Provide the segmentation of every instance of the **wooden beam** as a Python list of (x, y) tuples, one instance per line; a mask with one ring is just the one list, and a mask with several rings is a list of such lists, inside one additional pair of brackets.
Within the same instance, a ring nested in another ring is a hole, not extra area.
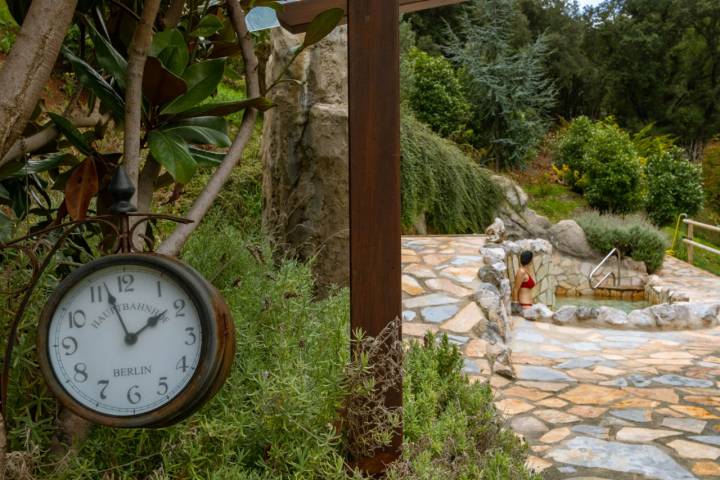
[[(347, 13), (347, 4), (348, 0), (300, 0), (295, 2), (284, 4), (282, 12), (278, 13), (278, 18), (281, 24), (285, 29), (294, 33), (300, 33), (305, 31), (309, 23), (321, 12), (334, 8), (341, 8)], [(398, 0), (400, 13), (406, 13), (456, 4), (463, 2), (467, 0)]]
[[(399, 15), (398, 0), (349, 0), (348, 23), (348, 66), (350, 205), (351, 327), (353, 333), (359, 328), (369, 336), (377, 337), (389, 324), (401, 317), (401, 301), (400, 160), (400, 118)], [(399, 428), (389, 449), (377, 453), (374, 458), (354, 459), (359, 467), (370, 474), (385, 471), (385, 466), (398, 458), (402, 443), (402, 428)], [(388, 407), (400, 407), (402, 403), (402, 378), (395, 378), (396, 383), (386, 395), (385, 402)], [(398, 334), (401, 339), (401, 323), (397, 322)]]

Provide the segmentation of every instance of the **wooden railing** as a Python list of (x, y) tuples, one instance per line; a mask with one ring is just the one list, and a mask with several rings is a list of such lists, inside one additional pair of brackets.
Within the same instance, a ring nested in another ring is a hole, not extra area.
[(694, 248), (696, 247), (715, 254), (720, 255), (720, 250), (708, 246), (695, 241), (694, 238), (694, 228), (696, 227), (720, 233), (720, 227), (706, 224), (689, 219), (684, 219), (683, 221), (687, 226), (687, 237), (683, 241), (687, 247), (687, 251), (688, 263), (693, 264), (693, 260)]

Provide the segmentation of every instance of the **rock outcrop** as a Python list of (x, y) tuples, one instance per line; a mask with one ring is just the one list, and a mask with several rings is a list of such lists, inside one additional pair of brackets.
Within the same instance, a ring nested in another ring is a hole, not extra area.
[(589, 244), (584, 231), (576, 221), (572, 220), (563, 220), (549, 228), (549, 239), (557, 251), (578, 258), (591, 259), (599, 256)]
[[(313, 267), (321, 289), (332, 284), (347, 285), (349, 280), (348, 161), (347, 139), (348, 135), (346, 27), (336, 30), (314, 47), (302, 53), (290, 69), (290, 76), (300, 83), (284, 83), (274, 90), (270, 98), (277, 106), (265, 113), (262, 150), (264, 211), (262, 224), (282, 251), (304, 260), (314, 259)], [(272, 53), (267, 66), (267, 77), (269, 81), (278, 77), (290, 60), (296, 47), (300, 45), (302, 37), (289, 34), (282, 29), (274, 29), (271, 35)]]
[(551, 227), (551, 223), (546, 217), (539, 215), (534, 211), (528, 207), (528, 196), (525, 191), (511, 179), (501, 175), (493, 175), (492, 180), (502, 191), (506, 200), (506, 204), (501, 206), (498, 215), (504, 223), (506, 231), (507, 238), (513, 240), (531, 238), (548, 238), (548, 231)]

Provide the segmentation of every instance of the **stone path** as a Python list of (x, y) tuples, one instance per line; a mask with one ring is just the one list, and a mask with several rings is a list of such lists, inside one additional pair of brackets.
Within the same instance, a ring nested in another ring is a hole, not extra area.
[[(663, 480), (720, 479), (720, 329), (680, 332), (648, 332), (574, 328), (530, 322), (515, 317), (511, 343), (518, 380), (512, 381), (492, 374), (484, 353), (493, 348), (472, 332), (479, 316), (470, 297), (477, 285), (476, 273), (483, 259), (476, 254), (485, 241), (481, 236), (468, 237), (405, 237), (403, 243), (404, 333), (410, 337), (418, 337), (429, 331), (444, 331), (464, 350), (466, 372), (475, 381), (490, 381), (496, 393), (496, 406), (506, 414), (510, 426), (526, 438), (532, 450), (529, 464), (550, 480), (623, 480), (656, 479)], [(668, 271), (677, 265), (670, 261)]]
[(666, 256), (664, 262), (663, 267), (655, 274), (660, 278), (655, 281), (654, 285), (681, 293), (688, 298), (690, 302), (694, 302), (717, 301), (720, 297), (720, 277), (714, 275), (704, 270), (700, 269), (674, 257)]

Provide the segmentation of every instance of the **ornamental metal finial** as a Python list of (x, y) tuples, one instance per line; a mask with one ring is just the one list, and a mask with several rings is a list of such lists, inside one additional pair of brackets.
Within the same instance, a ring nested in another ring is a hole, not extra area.
[(137, 209), (130, 201), (134, 194), (136, 189), (123, 166), (118, 166), (116, 171), (111, 180), (109, 187), (109, 191), (113, 200), (110, 210), (112, 214), (125, 214), (137, 211)]

